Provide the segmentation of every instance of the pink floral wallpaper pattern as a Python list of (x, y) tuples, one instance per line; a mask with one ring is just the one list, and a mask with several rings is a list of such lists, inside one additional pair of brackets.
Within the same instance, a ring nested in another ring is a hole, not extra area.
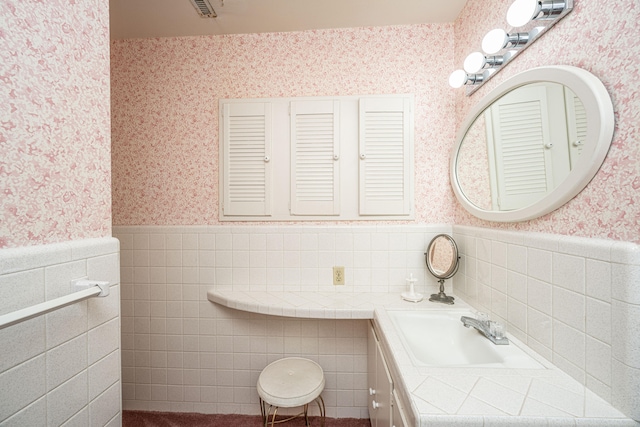
[(37, 245), (84, 238), (109, 236), (111, 232), (111, 207), (108, 0), (26, 2), (14, 0), (2, 0), (0, 4), (0, 138), (0, 248)]
[(114, 225), (181, 225), (218, 223), (218, 99), (223, 98), (242, 98), (411, 93), (415, 95), (415, 124), (416, 198), (421, 201), (417, 207), (418, 222), (451, 222), (453, 197), (448, 185), (448, 150), (455, 133), (453, 97), (448, 87), (440, 83), (446, 81), (453, 56), (453, 24), (433, 24), (429, 25), (347, 29), (300, 32), (180, 38), (119, 40), (112, 43), (113, 204)]
[[(445, 24), (185, 38), (119, 40), (112, 43), (113, 220), (116, 225), (167, 225), (218, 224), (217, 158), (217, 106), (219, 98), (415, 93), (416, 223), (454, 223), (640, 242), (640, 210), (637, 203), (640, 186), (640, 156), (638, 138), (640, 123), (640, 98), (638, 94), (640, 42), (631, 37), (640, 18), (640, 6), (636, 0), (616, 0), (604, 12), (597, 2), (575, 0), (575, 10), (471, 97), (464, 96), (464, 91), (450, 89), (446, 81), (451, 70), (461, 67), (465, 55), (478, 48), (484, 33), (495, 27), (506, 28), (505, 15), (511, 0), (495, 0), (488, 9), (486, 0), (470, 0), (455, 24)], [(535, 66), (565, 64), (583, 67), (601, 78), (613, 97), (617, 123), (613, 145), (603, 167), (585, 191), (563, 207), (539, 219), (513, 224), (488, 223), (470, 216), (456, 202), (448, 181), (449, 153), (455, 141), (456, 128), (473, 105), (499, 83), (518, 72)]]

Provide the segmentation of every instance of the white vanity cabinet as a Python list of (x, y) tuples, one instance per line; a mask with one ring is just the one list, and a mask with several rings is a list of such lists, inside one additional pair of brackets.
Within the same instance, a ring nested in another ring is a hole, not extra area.
[(369, 394), (368, 403), (371, 425), (373, 427), (408, 427), (405, 421), (401, 406), (397, 403), (398, 399), (393, 387), (394, 383), (386, 362), (382, 349), (373, 324), (370, 321), (368, 333), (368, 376)]
[(409, 423), (407, 422), (398, 397), (396, 390), (394, 389), (392, 393), (392, 427), (409, 427)]

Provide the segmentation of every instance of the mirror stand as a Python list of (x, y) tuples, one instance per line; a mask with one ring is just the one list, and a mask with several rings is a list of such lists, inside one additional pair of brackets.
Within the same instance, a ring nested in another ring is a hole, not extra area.
[(441, 279), (437, 281), (440, 283), (439, 293), (435, 294), (432, 294), (429, 299), (429, 301), (442, 303), (452, 305), (454, 304), (454, 299), (456, 299), (452, 296), (447, 296), (444, 291), (444, 283), (445, 279)]
[(451, 278), (457, 271), (459, 267), (459, 258), (457, 245), (452, 237), (446, 234), (439, 234), (432, 239), (425, 254), (427, 268), (431, 274), (437, 278), (439, 283), (439, 293), (430, 295), (429, 301), (453, 305), (455, 297), (447, 296), (444, 291), (444, 285), (445, 279)]

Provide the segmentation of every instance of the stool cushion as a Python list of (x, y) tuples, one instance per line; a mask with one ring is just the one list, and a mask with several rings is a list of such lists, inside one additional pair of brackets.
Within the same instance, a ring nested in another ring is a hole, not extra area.
[(315, 362), (306, 358), (290, 357), (275, 361), (265, 367), (258, 378), (257, 391), (262, 400), (272, 405), (280, 407), (291, 407), (302, 406), (311, 402), (318, 397), (323, 390), (325, 384), (325, 380), (322, 368)]

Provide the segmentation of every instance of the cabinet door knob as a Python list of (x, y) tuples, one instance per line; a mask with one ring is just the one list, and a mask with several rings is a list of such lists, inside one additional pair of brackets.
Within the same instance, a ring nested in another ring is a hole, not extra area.
[(372, 402), (372, 407), (374, 410), (380, 407), (380, 404), (374, 400)]
[(369, 395), (371, 396), (376, 394), (376, 390), (372, 388), (369, 388)]

